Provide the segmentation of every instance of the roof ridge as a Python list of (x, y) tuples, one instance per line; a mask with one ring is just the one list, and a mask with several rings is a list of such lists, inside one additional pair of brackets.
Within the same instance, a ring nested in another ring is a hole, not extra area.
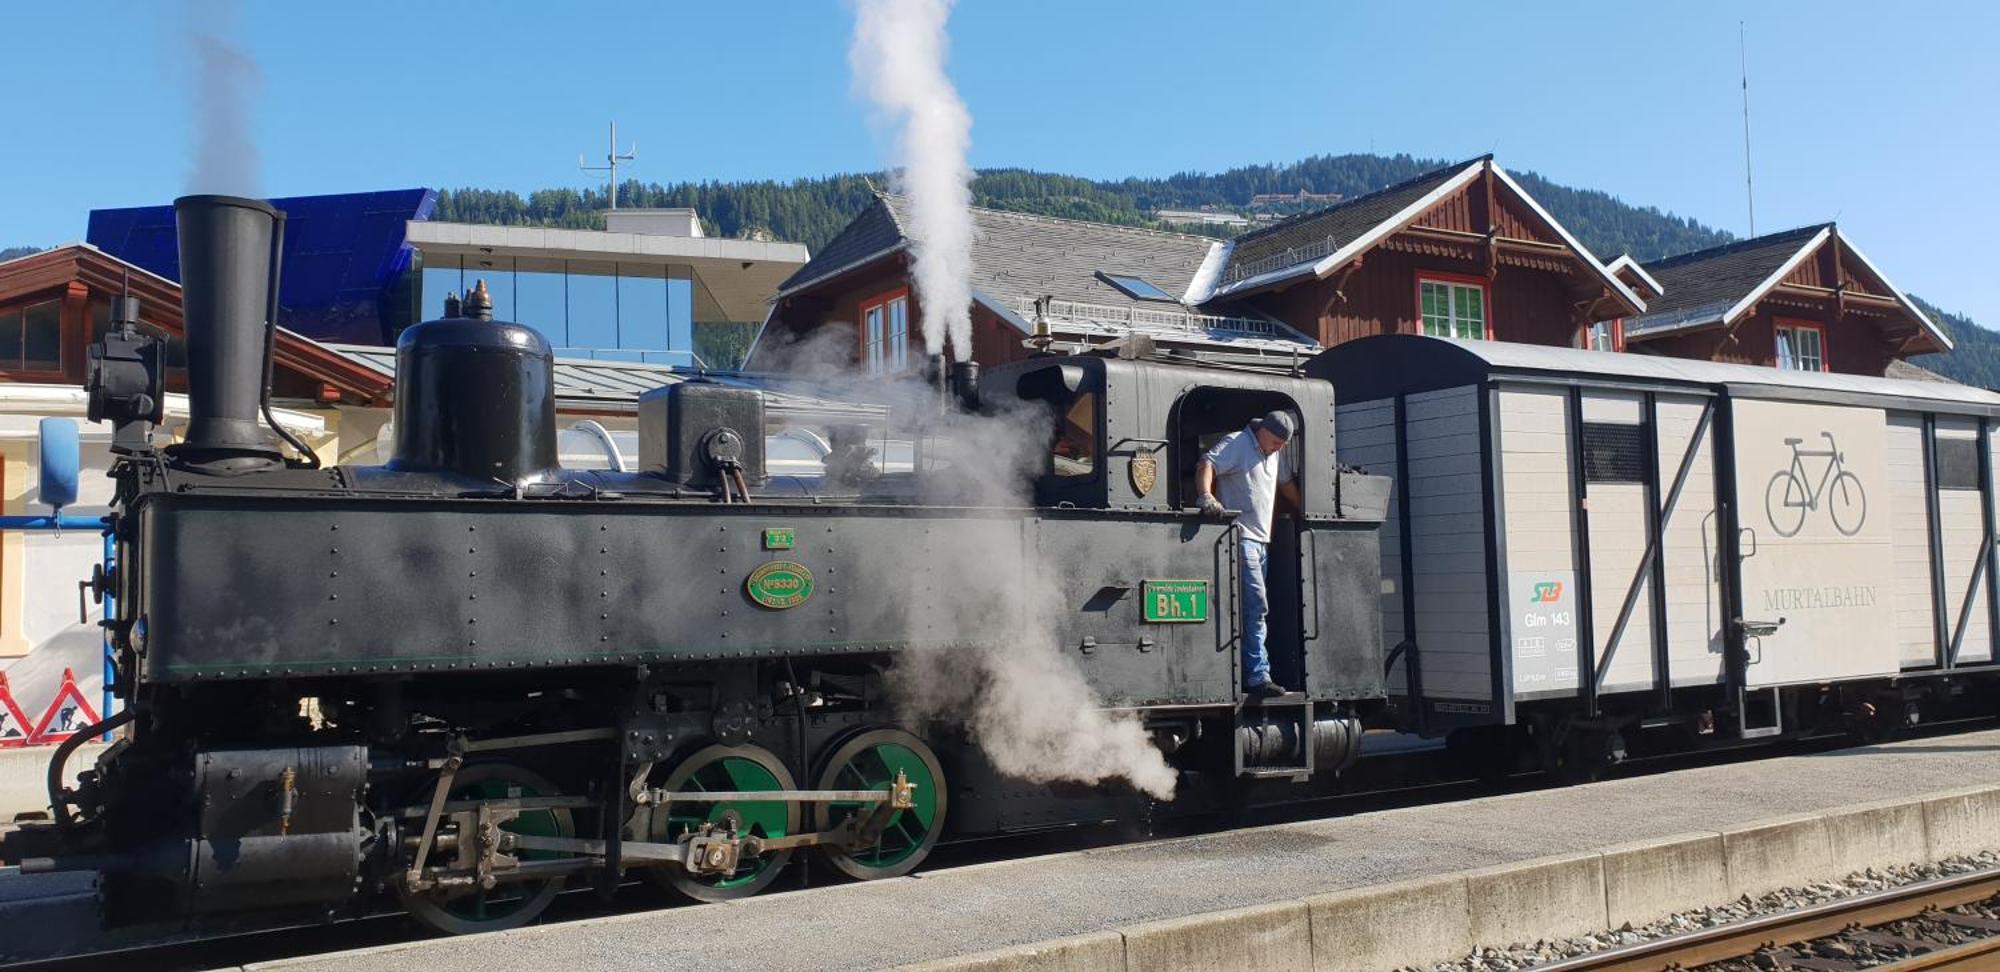
[(1487, 153), (1461, 162), (1432, 169), (1394, 184), (1317, 209), (1294, 215), (1236, 237), (1234, 242), (1243, 243), (1274, 233), (1283, 228), (1295, 225), (1406, 189), (1446, 173), (1455, 174), (1473, 165), (1493, 161), (1493, 153)]
[(1754, 237), (1736, 240), (1726, 243), (1657, 259), (1639, 265), (1646, 269), (1676, 267), (1689, 263), (1776, 242), (1788, 237), (1803, 234), (1811, 235), (1820, 231), (1836, 227), (1836, 222), (1828, 221), (1820, 223), (1803, 225)]
[[(1225, 243), (1229, 241), (1218, 238), (1133, 225), (1056, 216), (983, 206), (972, 205), (967, 208), (976, 213), (985, 213), (1012, 218), (1120, 231), (1157, 238), (1169, 238), (1210, 243)], [(908, 201), (909, 197), (902, 194), (883, 192), (882, 196)], [(895, 208), (891, 204), (890, 209), (893, 217)], [(902, 224), (899, 218), (897, 224), (901, 230)]]

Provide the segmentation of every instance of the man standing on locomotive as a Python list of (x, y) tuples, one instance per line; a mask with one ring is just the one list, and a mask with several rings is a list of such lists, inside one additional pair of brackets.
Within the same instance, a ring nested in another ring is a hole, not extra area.
[(1268, 548), (1277, 498), (1281, 496), (1291, 509), (1300, 509), (1300, 496), (1292, 461), (1285, 448), (1294, 432), (1294, 421), (1288, 412), (1272, 411), (1216, 443), (1202, 458), (1195, 469), (1199, 511), (1212, 518), (1222, 518), (1228, 509), (1240, 510), (1238, 550), (1242, 580), (1242, 659), (1245, 690), (1252, 697), (1267, 698), (1283, 695), (1288, 690), (1272, 681), (1266, 644)]

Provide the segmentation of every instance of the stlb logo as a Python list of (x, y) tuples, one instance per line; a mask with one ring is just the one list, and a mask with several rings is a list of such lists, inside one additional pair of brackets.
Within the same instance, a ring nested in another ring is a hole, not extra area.
[(1531, 603), (1553, 603), (1560, 602), (1563, 584), (1559, 581), (1536, 583), (1532, 590)]

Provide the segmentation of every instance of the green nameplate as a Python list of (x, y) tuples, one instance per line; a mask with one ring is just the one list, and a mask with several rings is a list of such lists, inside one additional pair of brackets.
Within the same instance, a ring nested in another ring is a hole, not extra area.
[(795, 538), (794, 529), (790, 527), (772, 527), (763, 529), (763, 544), (765, 550), (789, 550), (795, 546)]
[(751, 573), (746, 580), (746, 595), (756, 603), (769, 609), (785, 609), (804, 603), (813, 594), (813, 577), (804, 565), (787, 561), (774, 561), (763, 564)]
[(1141, 587), (1144, 621), (1148, 623), (1192, 623), (1207, 622), (1209, 613), (1209, 582), (1200, 580), (1143, 580)]

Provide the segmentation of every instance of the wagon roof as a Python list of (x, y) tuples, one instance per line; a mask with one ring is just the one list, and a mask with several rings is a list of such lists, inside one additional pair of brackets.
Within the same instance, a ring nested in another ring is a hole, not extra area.
[(1308, 372), (1333, 381), (1341, 401), (1361, 401), (1472, 384), (1490, 379), (1513, 377), (1581, 385), (1648, 386), (1691, 391), (1726, 392), (1747, 397), (1786, 398), (2000, 415), (2000, 394), (1976, 387), (1936, 381), (1800, 371), (1633, 353), (1609, 352), (1494, 341), (1461, 340), (1411, 335), (1381, 335), (1350, 342), (1318, 355)]

